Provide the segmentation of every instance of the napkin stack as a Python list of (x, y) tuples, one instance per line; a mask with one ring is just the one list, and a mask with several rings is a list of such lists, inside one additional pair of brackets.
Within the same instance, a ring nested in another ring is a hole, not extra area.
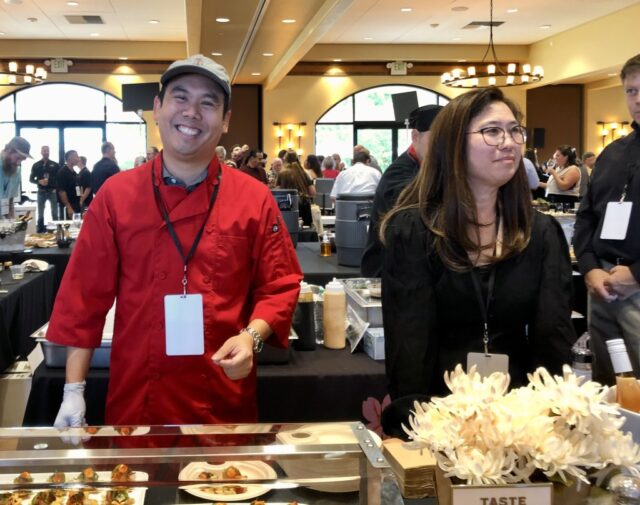
[(428, 449), (419, 449), (416, 445), (394, 438), (383, 441), (383, 453), (395, 473), (403, 498), (414, 499), (436, 496), (435, 473), (436, 461)]

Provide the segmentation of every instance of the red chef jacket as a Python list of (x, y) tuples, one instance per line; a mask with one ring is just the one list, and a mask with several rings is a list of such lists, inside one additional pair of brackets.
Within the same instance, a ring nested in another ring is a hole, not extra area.
[[(302, 274), (287, 230), (274, 199), (265, 185), (241, 172), (219, 164), (216, 157), (212, 158), (207, 179), (191, 191), (162, 183), (161, 156), (135, 169), (118, 174), (107, 181), (89, 208), (56, 299), (46, 339), (59, 344), (87, 348), (99, 347), (106, 313), (117, 296), (106, 418), (108, 425), (256, 422), (257, 418), (255, 365), (248, 378), (236, 381), (229, 379), (210, 357), (228, 338), (238, 333), (249, 321), (259, 318), (265, 320), (275, 332), (268, 342), (286, 347)], [(221, 169), (220, 188), (197, 249), (188, 266), (188, 292), (203, 294), (205, 347), (204, 356), (167, 356), (165, 350), (164, 315), (164, 295), (182, 293), (183, 262), (171, 238), (154, 197), (151, 170), (186, 256), (207, 213), (211, 193)]]

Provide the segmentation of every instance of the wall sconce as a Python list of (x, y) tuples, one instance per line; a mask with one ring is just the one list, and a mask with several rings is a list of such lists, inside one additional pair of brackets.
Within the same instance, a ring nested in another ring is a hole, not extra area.
[[(297, 137), (297, 147), (296, 151), (298, 155), (302, 155), (301, 141), (303, 134), (303, 126), (306, 126), (307, 122), (293, 123), (289, 123), (273, 122), (273, 126), (277, 127), (275, 135), (278, 140), (278, 151), (282, 149), (283, 142), (286, 142), (286, 149), (294, 149), (294, 137)], [(285, 136), (284, 130), (286, 130), (286, 134)]]
[(629, 121), (617, 122), (610, 122), (598, 121), (599, 132), (598, 133), (602, 140), (602, 149), (604, 147), (618, 138), (626, 136), (628, 132)]

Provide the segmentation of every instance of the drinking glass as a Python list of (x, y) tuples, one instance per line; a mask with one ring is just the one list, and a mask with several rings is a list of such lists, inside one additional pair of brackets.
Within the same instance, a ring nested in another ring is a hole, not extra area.
[(72, 217), (72, 221), (73, 225), (76, 229), (79, 229), (81, 225), (82, 219), (82, 214), (80, 213), (74, 213)]

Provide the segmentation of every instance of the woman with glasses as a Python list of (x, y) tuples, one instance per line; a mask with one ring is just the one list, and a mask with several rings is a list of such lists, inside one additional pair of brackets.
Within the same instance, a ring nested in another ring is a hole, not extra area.
[(577, 164), (576, 153), (575, 149), (568, 145), (561, 145), (556, 150), (553, 156), (556, 165), (547, 168), (547, 173), (550, 177), (547, 183), (547, 199), (552, 202), (573, 204), (579, 201), (580, 196), (579, 192), (580, 188), (581, 172)]
[(383, 416), (383, 426), (388, 434), (400, 435), (399, 424), (405, 422), (415, 399), (447, 394), (443, 374), (460, 364), (468, 370), (473, 364), (486, 373), (497, 370), (509, 371), (512, 387), (526, 383), (526, 374), (541, 365), (553, 373), (561, 373), (562, 364), (567, 363), (575, 336), (570, 317), (572, 279), (568, 248), (560, 225), (551, 217), (533, 211), (521, 154), (527, 136), (518, 109), (498, 88), (470, 91), (454, 99), (441, 111), (432, 126), (429, 150), (417, 177), (401, 194), (397, 204), (383, 219), (380, 233), (385, 249), (382, 277), (383, 320), (385, 337), (386, 369), (392, 403)]

